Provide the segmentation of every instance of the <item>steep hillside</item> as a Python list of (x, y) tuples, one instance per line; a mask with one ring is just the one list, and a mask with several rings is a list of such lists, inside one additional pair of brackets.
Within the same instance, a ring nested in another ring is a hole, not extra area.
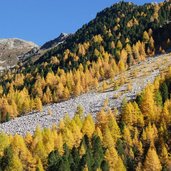
[[(171, 54), (167, 55), (162, 55), (154, 57), (133, 66), (127, 71), (118, 75), (113, 80), (107, 80), (105, 89), (103, 89), (103, 83), (98, 87), (98, 91), (92, 91), (75, 98), (69, 100), (54, 104), (47, 105), (42, 108), (42, 111), (36, 112), (36, 111), (29, 113), (25, 116), (17, 118), (5, 123), (0, 124), (0, 131), (10, 134), (15, 135), (16, 133), (23, 136), (29, 131), (32, 135), (35, 131), (38, 124), (42, 128), (51, 128), (54, 124), (58, 124), (60, 120), (64, 118), (67, 113), (70, 118), (72, 118), (77, 110), (77, 108), (81, 106), (84, 111), (85, 116), (90, 112), (94, 119), (99, 112), (103, 107), (108, 110), (112, 110), (116, 109), (120, 111), (123, 100), (131, 101), (136, 99), (137, 95), (140, 94), (147, 85), (154, 82), (155, 78), (166, 71), (171, 65)], [(115, 85), (120, 82), (117, 87)], [(107, 103), (105, 107), (106, 101)]]
[(10, 39), (0, 39), (0, 65), (1, 69), (6, 68), (8, 68), (14, 66), (18, 63), (21, 58), (21, 56), (29, 51), (34, 48), (38, 48), (39, 47), (35, 44), (34, 43), (25, 41), (20, 39), (12, 38)]
[[(171, 1), (167, 1), (157, 4), (146, 4), (142, 6), (138, 6), (131, 3), (123, 2), (117, 3), (97, 14), (96, 18), (86, 25), (85, 25), (74, 34), (68, 37), (64, 42), (53, 48), (48, 49), (46, 53), (35, 61), (31, 61), (23, 66), (21, 65), (1, 75), (0, 88), (0, 104), (1, 118), (2, 122), (14, 117), (22, 115), (33, 110), (40, 110), (42, 105), (64, 101), (87, 92), (97, 89), (99, 83), (106, 79), (113, 78), (118, 74), (123, 72), (131, 66), (145, 60), (148, 56), (153, 56), (157, 53), (164, 53), (171, 47), (170, 35), (167, 31), (170, 22), (171, 14)], [(167, 33), (165, 36), (155, 36), (161, 34), (155, 34), (157, 31)]]
[(170, 44), (171, 37), (171, 33), (170, 35), (171, 31), (171, 20), (169, 23), (164, 25), (164, 26), (159, 28), (154, 31), (154, 39), (156, 42), (160, 42), (161, 43), (157, 45), (156, 43), (156, 47), (159, 49), (161, 47), (167, 47), (165, 48), (171, 50), (171, 44), (170, 46), (171, 42)]
[[(40, 49), (34, 48), (24, 55), (24, 64), (21, 63), (15, 67), (0, 74), (0, 170), (9, 171), (37, 170), (58, 171), (107, 171), (111, 170), (122, 171), (162, 171), (171, 170), (171, 52), (171, 36), (170, 32), (171, 20), (171, 0), (167, 0), (159, 4), (153, 3), (140, 6), (122, 1), (108, 8), (97, 14), (96, 18), (81, 28), (74, 34), (64, 39), (56, 39), (49, 42)], [(30, 62), (26, 61), (29, 55)]]
[[(148, 30), (150, 35), (153, 35), (151, 30), (149, 31), (150, 28), (154, 31), (159, 28), (161, 28), (171, 20), (170, 1), (165, 1), (164, 3), (156, 4), (146, 4), (142, 6), (137, 6), (132, 3), (122, 2), (115, 4), (112, 7), (108, 8), (97, 14), (96, 18), (85, 25), (66, 41), (66, 43), (58, 47), (53, 49), (46, 54), (35, 63), (37, 64), (41, 62), (50, 61), (51, 56), (57, 56), (60, 61), (59, 66), (66, 69), (74, 67), (79, 66), (79, 63), (84, 63), (88, 60), (94, 61), (97, 60), (97, 57), (94, 57), (94, 49), (100, 50), (100, 46), (103, 46), (104, 50), (109, 53), (116, 58), (117, 62), (119, 60), (117, 48), (117, 44), (118, 40), (120, 40), (124, 48), (128, 42), (131, 46), (140, 40), (143, 41), (143, 32)], [(71, 58), (64, 62), (62, 57), (67, 49), (69, 49), (71, 54)], [(86, 50), (84, 55), (80, 54), (80, 49), (84, 43), (90, 43)], [(93, 42), (91, 43), (96, 35), (100, 35), (102, 39), (100, 42)], [(79, 56), (79, 60), (73, 62), (72, 53)], [(160, 45), (160, 40), (156, 39), (155, 45)], [(81, 59), (85, 56), (87, 56), (87, 60)], [(67, 66), (71, 61), (71, 67)], [(110, 47), (116, 45), (112, 48)], [(146, 42), (148, 47), (148, 43)]]
[[(166, 55), (152, 58), (147, 61), (132, 67), (125, 74), (130, 77), (130, 81), (135, 85), (132, 92), (139, 90), (139, 86), (143, 86), (143, 91), (137, 96), (136, 100), (129, 101), (123, 100), (119, 116), (118, 111), (109, 109), (106, 100), (103, 107), (96, 115), (94, 120), (91, 114), (84, 115), (82, 107), (78, 107), (73, 117), (66, 115), (57, 125), (55, 124), (50, 128), (46, 128), (42, 129), (38, 126), (32, 136), (29, 132), (25, 136), (15, 135), (14, 136), (0, 133), (0, 153), (1, 151), (0, 166), (0, 170), (45, 170), (49, 171), (60, 170), (76, 171), (93, 170), (102, 170), (107, 171), (112, 170), (131, 171), (144, 170), (155, 171), (170, 170), (171, 132), (170, 133), (171, 123), (171, 119), (170, 115), (171, 103), (170, 95), (171, 89), (171, 68), (165, 69), (171, 62), (170, 56)], [(59, 107), (55, 110), (51, 111), (48, 115), (44, 112), (42, 114), (30, 115), (8, 122), (2, 126), (6, 132), (23, 134), (24, 129), (29, 130), (35, 129), (35, 123), (43, 121), (44, 125), (40, 125), (49, 127), (49, 121), (56, 121), (56, 117), (59, 113)], [(154, 83), (148, 85), (144, 88), (148, 81), (152, 81), (160, 69), (164, 71), (155, 79)], [(136, 79), (131, 79), (137, 68), (141, 68), (134, 78)], [(89, 98), (93, 103), (94, 96)], [(97, 105), (101, 98), (100, 97), (95, 105)], [(162, 64), (163, 68), (157, 68)], [(113, 98), (109, 99), (109, 105)], [(50, 107), (54, 109), (54, 105)], [(86, 100), (83, 104), (86, 105)], [(153, 69), (152, 73), (150, 67)], [(130, 87), (128, 91), (131, 92)], [(81, 99), (83, 100), (83, 95)]]

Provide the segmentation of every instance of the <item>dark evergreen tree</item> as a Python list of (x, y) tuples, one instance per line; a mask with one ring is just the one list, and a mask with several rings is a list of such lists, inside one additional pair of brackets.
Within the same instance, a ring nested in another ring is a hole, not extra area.
[(101, 164), (104, 159), (104, 152), (100, 138), (98, 136), (94, 136), (92, 139), (92, 144), (93, 158), (95, 159), (94, 161), (93, 170), (97, 170), (97, 168), (100, 168)]
[(107, 161), (105, 160), (103, 160), (101, 164), (101, 167), (102, 171), (109, 171), (110, 169), (109, 170), (109, 165)]
[(48, 159), (48, 171), (53, 171), (58, 169), (61, 162), (62, 162), (62, 158), (57, 150), (56, 150), (54, 151), (53, 151), (49, 154)]
[(73, 161), (71, 164), (71, 170), (74, 171), (80, 170), (79, 169), (80, 157), (78, 149), (75, 147), (74, 147), (71, 152)]
[(1, 165), (0, 166), (2, 169), (3, 170), (7, 169), (6, 168), (9, 164), (12, 158), (13, 154), (13, 152), (11, 146), (8, 147), (4, 150), (4, 154), (1, 160), (1, 164), (0, 162)]
[(160, 90), (162, 97), (163, 103), (167, 100), (169, 96), (168, 89), (166, 82), (165, 81), (162, 85), (161, 83)]
[(163, 104), (162, 96), (160, 91), (157, 91), (155, 94), (155, 99), (156, 103), (158, 106), (162, 106)]

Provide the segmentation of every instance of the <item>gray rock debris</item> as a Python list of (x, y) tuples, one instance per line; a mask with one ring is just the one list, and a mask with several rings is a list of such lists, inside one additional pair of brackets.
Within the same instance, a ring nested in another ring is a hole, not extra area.
[[(148, 63), (142, 61), (140, 66), (139, 64), (132, 67), (124, 73), (128, 81), (130, 81), (132, 85), (132, 88), (129, 92), (127, 89), (128, 84), (127, 83), (123, 85), (117, 90), (113, 91), (114, 90), (109, 90), (105, 92), (101, 93), (97, 92), (92, 92), (81, 95), (78, 97), (59, 103), (48, 105), (43, 107), (43, 112), (37, 112), (29, 113), (28, 115), (20, 117), (5, 123), (0, 124), (0, 131), (13, 135), (17, 133), (24, 136), (28, 132), (33, 134), (38, 124), (41, 128), (50, 127), (54, 124), (57, 124), (61, 118), (63, 118), (66, 113), (68, 113), (70, 117), (73, 117), (77, 107), (79, 105), (83, 106), (85, 115), (86, 114), (91, 112), (94, 118), (96, 114), (101, 108), (106, 98), (110, 99), (109, 100), (109, 108), (120, 108), (122, 102), (125, 97), (127, 100), (134, 99), (138, 93), (139, 93), (145, 88), (148, 83), (152, 83), (157, 75), (160, 73), (156, 66), (161, 65), (160, 70), (166, 68), (171, 64), (171, 60), (169, 55), (165, 55), (157, 57), (148, 59)], [(133, 78), (131, 78), (132, 73), (136, 70), (138, 70), (138, 75)], [(121, 94), (117, 99), (113, 98), (115, 93), (117, 95)], [(49, 111), (51, 111), (52, 115), (49, 115)], [(165, 58), (167, 62), (163, 62)], [(120, 77), (118, 75), (115, 79)]]

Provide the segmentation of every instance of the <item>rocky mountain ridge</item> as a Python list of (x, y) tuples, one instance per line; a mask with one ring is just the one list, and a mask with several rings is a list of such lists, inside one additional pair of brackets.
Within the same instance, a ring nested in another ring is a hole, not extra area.
[(31, 61), (34, 62), (36, 61), (47, 52), (52, 49), (65, 42), (66, 39), (72, 35), (72, 34), (61, 33), (58, 37), (45, 43), (39, 48), (35, 48), (31, 50), (27, 53), (20, 57), (21, 58), (23, 63), (26, 64)]
[(1, 69), (9, 68), (16, 65), (19, 61), (19, 60), (18, 56), (22, 56), (23, 55), (29, 51), (34, 48), (39, 48), (39, 46), (32, 42), (31, 42), (16, 38), (9, 38), (5, 39), (0, 39), (0, 65)]
[(35, 61), (39, 58), (47, 51), (52, 48), (57, 46), (65, 41), (71, 34), (61, 33), (58, 37), (45, 43), (40, 47), (36, 44), (32, 42), (31, 42), (16, 38), (10, 38), (0, 39), (0, 70), (2, 70), (10, 68), (14, 66), (19, 62), (27, 63), (30, 59), (34, 59), (32, 60)]
[(73, 34), (61, 33), (58, 37), (54, 39), (49, 41), (42, 45), (40, 49), (48, 49), (56, 46), (62, 43), (71, 35)]

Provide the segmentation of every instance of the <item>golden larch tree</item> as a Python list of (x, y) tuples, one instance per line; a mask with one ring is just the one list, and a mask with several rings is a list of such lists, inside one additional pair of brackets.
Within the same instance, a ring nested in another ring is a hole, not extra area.
[(154, 147), (150, 147), (147, 153), (146, 158), (144, 164), (144, 170), (147, 171), (161, 171), (162, 167), (158, 156)]

